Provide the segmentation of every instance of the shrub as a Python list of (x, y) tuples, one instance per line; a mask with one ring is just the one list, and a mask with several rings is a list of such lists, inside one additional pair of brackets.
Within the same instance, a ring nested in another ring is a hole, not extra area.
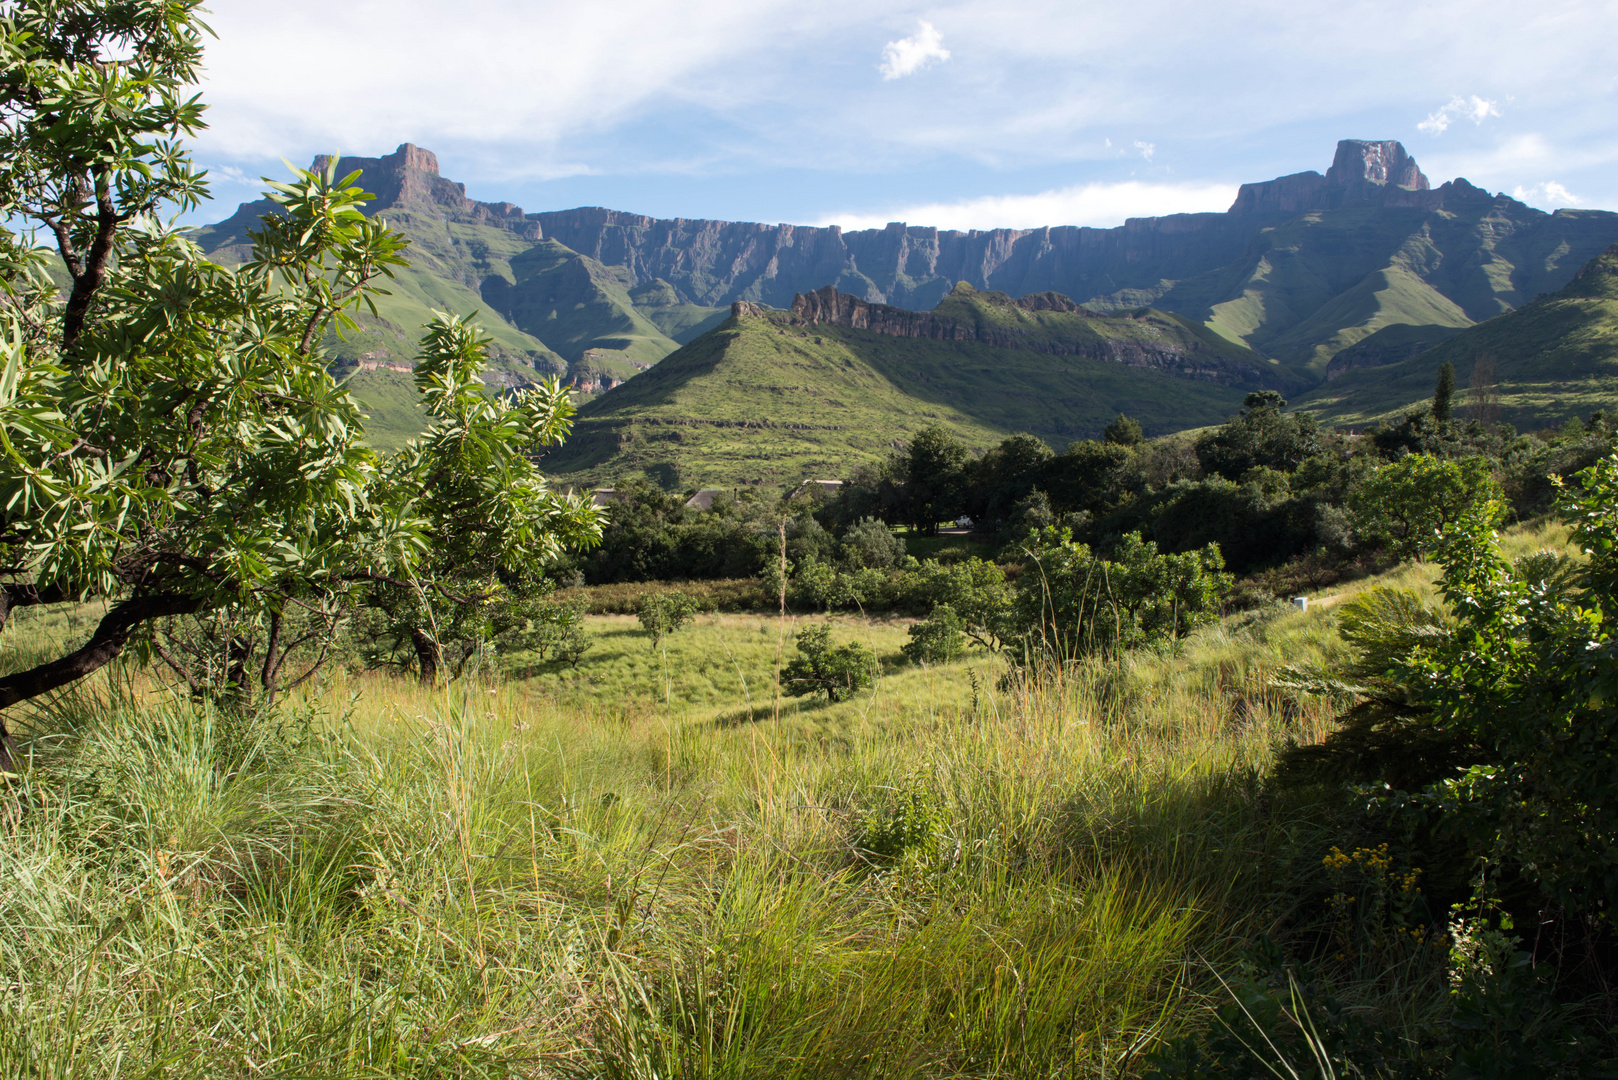
[(680, 592), (661, 592), (648, 595), (642, 599), (637, 615), (642, 627), (651, 638), (654, 647), (660, 644), (665, 636), (676, 631), (692, 620), (698, 610), (698, 604), (692, 599)]
[(905, 543), (882, 520), (866, 517), (847, 530), (841, 541), (840, 548), (843, 561), (852, 568), (890, 569), (901, 564), (905, 555)]
[(1074, 542), (1068, 530), (1051, 528), (1035, 536), (1007, 622), (1011, 632), (1033, 647), (1064, 660), (1088, 653), (1175, 642), (1196, 626), (1216, 618), (1220, 601), (1233, 585), (1217, 545), (1177, 555), (1160, 554), (1154, 544), (1133, 533), (1125, 535), (1104, 559), (1086, 545)]
[(831, 702), (839, 702), (872, 685), (877, 671), (877, 660), (874, 652), (864, 645), (853, 643), (835, 647), (831, 644), (830, 626), (822, 623), (803, 627), (796, 634), (796, 645), (799, 655), (786, 665), (783, 671), (783, 688), (790, 696), (803, 696), (823, 692)]
[(884, 809), (868, 811), (858, 817), (853, 848), (868, 860), (888, 864), (909, 860), (925, 865), (936, 861), (946, 852), (947, 824), (940, 798), (932, 786), (921, 773), (906, 778), (895, 791), (892, 804)]
[(548, 657), (554, 661), (575, 668), (592, 644), (584, 630), (585, 604), (581, 599), (567, 602), (546, 602), (538, 605), (531, 628), (531, 645), (542, 662)]
[(966, 642), (962, 620), (951, 604), (944, 603), (937, 606), (926, 620), (909, 628), (910, 641), (901, 648), (902, 653), (914, 663), (943, 663), (956, 659), (965, 650)]
[(796, 568), (789, 583), (788, 594), (789, 600), (796, 604), (807, 604), (824, 611), (830, 611), (840, 598), (840, 576), (833, 565), (816, 559), (811, 555), (803, 560)]
[(1401, 557), (1414, 557), (1435, 541), (1439, 533), (1464, 518), (1475, 517), (1492, 527), (1504, 514), (1503, 493), (1484, 457), (1471, 457), (1459, 461), (1443, 460), (1423, 454), (1410, 454), (1366, 477), (1352, 496), (1353, 508), (1362, 533), (1385, 543)]
[(906, 574), (899, 600), (910, 609), (931, 614), (939, 605), (948, 604), (959, 618), (961, 631), (974, 642), (991, 651), (998, 651), (1011, 634), (1008, 624), (1012, 608), (1012, 592), (1004, 571), (992, 563), (974, 557), (953, 563), (931, 561), (920, 564)]

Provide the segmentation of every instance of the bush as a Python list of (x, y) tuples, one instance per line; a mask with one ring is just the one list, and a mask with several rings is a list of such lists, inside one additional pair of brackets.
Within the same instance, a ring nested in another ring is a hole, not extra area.
[(940, 798), (924, 775), (917, 773), (905, 779), (896, 790), (892, 805), (882, 810), (869, 811), (859, 816), (853, 846), (866, 859), (886, 865), (908, 860), (922, 865), (932, 864), (945, 854), (948, 825)]
[(1362, 533), (1387, 544), (1400, 557), (1414, 557), (1435, 541), (1439, 533), (1464, 518), (1477, 517), (1491, 526), (1504, 515), (1503, 491), (1493, 477), (1488, 460), (1477, 456), (1457, 461), (1440, 459), (1423, 454), (1410, 454), (1366, 477), (1352, 496), (1353, 508)]
[(661, 592), (648, 595), (642, 599), (637, 615), (642, 627), (651, 638), (654, 647), (660, 644), (665, 636), (676, 631), (691, 621), (699, 609), (697, 603), (683, 593), (673, 592)]
[(1160, 554), (1154, 544), (1133, 533), (1125, 535), (1104, 559), (1085, 545), (1073, 541), (1069, 530), (1051, 528), (1036, 536), (1006, 625), (1030, 647), (1065, 660), (1086, 654), (1177, 641), (1193, 628), (1217, 617), (1219, 603), (1232, 586), (1217, 545), (1177, 555)]
[(796, 645), (799, 655), (786, 665), (783, 671), (783, 688), (790, 696), (803, 696), (823, 692), (832, 703), (846, 700), (861, 690), (871, 686), (877, 673), (877, 660), (873, 650), (858, 643), (832, 647), (829, 626), (821, 623), (804, 627), (796, 632)]
[(867, 516), (843, 534), (840, 546), (841, 556), (845, 564), (856, 570), (864, 568), (889, 569), (901, 564), (905, 555), (905, 543), (881, 520)]
[(948, 604), (959, 618), (961, 631), (977, 644), (993, 652), (1001, 649), (1011, 633), (1007, 626), (1012, 610), (1012, 592), (1004, 571), (992, 563), (974, 557), (952, 563), (930, 561), (919, 565), (906, 574), (899, 599), (909, 609), (930, 614), (940, 605)]
[(592, 645), (584, 629), (585, 605), (580, 599), (564, 602), (545, 602), (538, 605), (535, 610), (526, 645), (535, 651), (542, 662), (548, 657), (552, 660), (575, 668)]
[(901, 648), (901, 652), (914, 663), (944, 663), (956, 659), (964, 652), (966, 641), (962, 621), (952, 605), (945, 603), (937, 606), (926, 620), (909, 628), (910, 641)]

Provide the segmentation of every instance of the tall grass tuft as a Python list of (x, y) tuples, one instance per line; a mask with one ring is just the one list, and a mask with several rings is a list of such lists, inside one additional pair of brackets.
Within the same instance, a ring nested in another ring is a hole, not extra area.
[(894, 658), (902, 627), (846, 621), (885, 658), (877, 686), (845, 703), (800, 704), (769, 720), (771, 636), (748, 617), (713, 618), (668, 640), (670, 679), (706, 665), (702, 692), (662, 689), (639, 649), (601, 650), (597, 678), (644, 695), (604, 695), (521, 680), (464, 683), (434, 691), (382, 677), (338, 674), (267, 716), (248, 719), (174, 697), (133, 676), (101, 681), (47, 703), (27, 720), (29, 764), (0, 851), (0, 1076), (113, 1076), (1108, 1077), (1136, 1074), (1148, 1049), (1202, 1021), (1208, 969), (1275, 924), (1328, 847), (1317, 806), (1265, 800), (1258, 780), (1280, 740), (1319, 738), (1332, 707), (1272, 688), (1281, 666), (1336, 656), (1330, 616), (1274, 612), (1198, 632), (1174, 655), (1133, 654), (1001, 684), (1001, 670), (980, 653), (952, 665), (902, 666)]

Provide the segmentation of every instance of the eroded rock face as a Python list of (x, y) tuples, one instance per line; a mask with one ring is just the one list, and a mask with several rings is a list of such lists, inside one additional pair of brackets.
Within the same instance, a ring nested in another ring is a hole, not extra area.
[[(1285, 214), (1289, 215), (1364, 203), (1385, 206), (1412, 206), (1430, 210), (1440, 209), (1453, 188), (1448, 183), (1437, 192), (1399, 141), (1341, 140), (1338, 145), (1332, 166), (1324, 176), (1314, 171), (1298, 173), (1265, 182), (1242, 185), (1229, 213), (1233, 215)], [(1454, 182), (1470, 189), (1464, 180)]]
[[(504, 228), (527, 239), (543, 239), (542, 227), (519, 207), (510, 203), (484, 203), (467, 197), (464, 184), (445, 179), (440, 175), (436, 155), (430, 151), (405, 142), (394, 153), (377, 158), (341, 157), (336, 174), (341, 177), (355, 170), (362, 172), (359, 183), (378, 197), (367, 213), (395, 208), (438, 209), (461, 221)], [(312, 168), (316, 171), (326, 168), (330, 161), (329, 154), (315, 157)]]
[[(769, 318), (793, 326), (833, 325), (896, 337), (976, 342), (998, 348), (1021, 349), (1062, 356), (1077, 356), (1134, 367), (1155, 369), (1178, 378), (1235, 385), (1261, 385), (1267, 373), (1256, 366), (1235, 363), (1181, 333), (1164, 333), (1181, 329), (1159, 319), (1107, 316), (1084, 308), (1062, 294), (1047, 292), (1016, 299), (998, 298), (991, 302), (1032, 312), (1052, 311), (1077, 315), (1092, 322), (1072, 340), (1037, 338), (1017, 329), (955, 319), (934, 311), (915, 311), (867, 301), (829, 286), (795, 296), (788, 312), (775, 311), (743, 300), (732, 304), (733, 317)], [(1108, 336), (1107, 324), (1139, 324), (1149, 331), (1146, 335)]]
[(1392, 140), (1376, 141), (1342, 140), (1338, 144), (1333, 164), (1325, 177), (1326, 185), (1336, 187), (1349, 187), (1364, 182), (1393, 185), (1419, 191), (1430, 190), (1431, 184), (1399, 141)]

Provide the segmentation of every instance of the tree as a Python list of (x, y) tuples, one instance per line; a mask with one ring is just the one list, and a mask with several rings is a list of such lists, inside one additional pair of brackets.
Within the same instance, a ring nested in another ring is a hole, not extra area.
[(1135, 447), (1146, 440), (1139, 422), (1121, 413), (1104, 428), (1103, 439), (1107, 443), (1125, 447)]
[(1352, 508), (1363, 534), (1386, 543), (1400, 557), (1419, 557), (1423, 547), (1433, 543), (1443, 529), (1467, 516), (1477, 515), (1491, 526), (1505, 514), (1502, 490), (1493, 477), (1488, 460), (1479, 456), (1447, 461), (1424, 454), (1411, 454), (1368, 475), (1352, 495)]
[[(70, 684), (117, 658), (160, 618), (229, 610), (238, 625), (254, 626), (252, 655), (234, 646), (234, 663), (274, 693), (289, 614), (331, 611), (378, 583), (436, 592), (432, 513), (421, 496), (437, 457), (428, 445), (387, 460), (366, 446), (360, 407), (330, 373), (320, 342), (403, 261), (404, 240), (360, 209), (369, 196), (331, 168), (271, 186), (279, 212), (265, 217), (249, 261), (234, 271), (210, 262), (157, 215), (197, 205), (208, 189), (178, 140), (200, 129), (202, 105), (180, 93), (198, 74), (201, 29), (196, 1), (71, 4), (28, 0), (6, 5), (0, 31), (0, 220), (28, 222), (51, 238), (72, 282), (63, 299), (45, 272), (45, 252), (0, 229), (0, 627), (20, 607), (102, 599), (109, 608), (88, 641), (41, 665), (0, 678), (0, 709)], [(538, 494), (534, 476), (515, 469), (486, 477), (483, 505), (545, 503), (551, 511), (523, 527), (531, 548), (588, 539), (598, 517), (583, 502)], [(545, 410), (532, 397), (478, 437), (501, 438)], [(474, 357), (428, 343), (463, 380)], [(0, 770), (14, 770), (9, 735), (0, 724)], [(567, 417), (557, 414), (545, 430), (560, 438)], [(502, 521), (500, 543), (517, 541)], [(566, 400), (556, 387), (542, 401)]]
[(1176, 641), (1199, 625), (1218, 616), (1218, 603), (1232, 585), (1217, 544), (1196, 551), (1166, 555), (1135, 533), (1126, 534), (1104, 558), (1073, 539), (1069, 530), (1052, 527), (1035, 536), (1019, 579), (1010, 624), (1029, 648), (1062, 662), (1086, 654)]
[(420, 547), (403, 580), (378, 581), (371, 586), (375, 604), (388, 614), (396, 641), (409, 640), (423, 683), (435, 682), (444, 664), (446, 647), (458, 646), (461, 664), (502, 636), (540, 620), (549, 584), (543, 576), (548, 564), (569, 547), (586, 547), (599, 540), (602, 515), (579, 497), (563, 498), (550, 491), (533, 460), (566, 436), (574, 409), (568, 393), (555, 378), (507, 397), (489, 395), (479, 378), (489, 340), (463, 319), (439, 314), (427, 327), (413, 377), (429, 421), (428, 430), (398, 454), (382, 462), (379, 489), (407, 503), (420, 528)]
[(699, 610), (696, 602), (684, 593), (666, 591), (649, 594), (643, 597), (637, 609), (637, 617), (643, 629), (650, 637), (654, 648), (660, 645), (665, 637), (679, 630), (693, 619)]
[(1219, 428), (1197, 440), (1196, 455), (1205, 473), (1216, 474), (1233, 481), (1240, 480), (1251, 468), (1264, 467), (1288, 473), (1319, 451), (1320, 440), (1316, 420), (1308, 413), (1285, 414), (1286, 401), (1278, 392), (1266, 390), (1248, 394), (1244, 400), (1244, 411)]
[(1475, 420), (1485, 428), (1491, 430), (1500, 422), (1502, 409), (1501, 398), (1497, 381), (1497, 366), (1493, 357), (1486, 355), (1477, 358), (1470, 373), (1467, 403), (1470, 418)]
[(1446, 360), (1439, 368), (1431, 410), (1432, 416), (1441, 429), (1447, 428), (1451, 418), (1452, 402), (1456, 384), (1454, 365)]
[(1016, 505), (1033, 491), (1045, 487), (1048, 467), (1054, 456), (1049, 447), (1037, 437), (1029, 434), (1019, 434), (1009, 437), (972, 466), (969, 497), (963, 503), (980, 528), (1003, 521), (1012, 514)]
[(878, 669), (875, 653), (869, 648), (856, 642), (838, 646), (831, 645), (830, 628), (825, 622), (806, 626), (796, 632), (796, 645), (799, 655), (786, 665), (782, 674), (787, 693), (792, 696), (803, 696), (823, 692), (832, 703), (845, 700), (872, 684)]
[(866, 517), (847, 530), (839, 541), (839, 548), (843, 561), (853, 569), (869, 568), (890, 569), (901, 564), (906, 554), (904, 542), (880, 519)]
[(953, 519), (964, 507), (968, 450), (941, 425), (929, 425), (918, 432), (908, 448), (905, 493), (909, 522), (927, 535), (934, 533), (940, 520)]

